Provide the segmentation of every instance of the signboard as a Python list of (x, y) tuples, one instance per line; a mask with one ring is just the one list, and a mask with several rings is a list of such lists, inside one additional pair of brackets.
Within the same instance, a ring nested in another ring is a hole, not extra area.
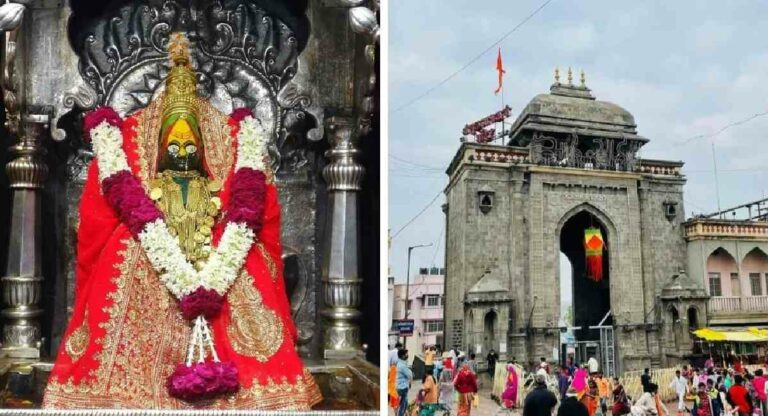
[(503, 109), (483, 119), (471, 124), (465, 125), (462, 131), (464, 135), (474, 134), (479, 131), (495, 123), (502, 121), (511, 115), (511, 109), (509, 106), (505, 106)]
[(499, 346), (499, 353), (506, 353), (507, 351), (507, 344), (502, 342)]
[(396, 327), (400, 336), (412, 336), (414, 331), (414, 320), (410, 319), (406, 320), (397, 320)]
[(465, 125), (462, 131), (463, 136), (471, 135), (475, 135), (476, 142), (481, 143), (487, 143), (493, 141), (496, 137), (496, 132), (495, 128), (486, 129), (495, 123), (502, 122), (511, 115), (511, 108), (506, 105), (503, 109), (483, 119), (473, 123)]

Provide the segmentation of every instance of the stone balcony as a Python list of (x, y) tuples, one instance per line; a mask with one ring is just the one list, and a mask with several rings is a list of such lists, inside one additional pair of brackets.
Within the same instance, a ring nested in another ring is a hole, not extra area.
[(709, 310), (714, 313), (723, 312), (738, 312), (759, 311), (763, 312), (768, 311), (768, 296), (749, 296), (747, 297), (712, 297), (709, 301)]
[[(540, 155), (530, 146), (525, 147), (493, 144), (485, 144), (465, 142), (457, 152), (447, 170), (448, 175), (452, 175), (461, 163), (468, 163), (499, 167), (504, 167), (513, 165), (544, 166), (556, 168), (575, 169), (597, 172), (616, 172), (617, 169), (600, 169), (592, 167), (592, 163), (585, 163), (586, 159), (571, 160), (567, 158), (568, 162), (561, 161), (562, 155), (558, 156), (554, 153), (546, 155)], [(644, 159), (637, 159), (628, 170), (618, 169), (621, 173), (630, 173), (648, 176), (681, 178), (683, 163), (678, 161), (671, 161)]]
[(708, 308), (710, 325), (715, 324), (735, 324), (764, 323), (766, 314), (768, 310), (768, 296), (744, 296), (742, 297), (711, 297), (708, 302)]
[(768, 241), (768, 222), (729, 220), (701, 218), (694, 218), (684, 223), (684, 233), (685, 237), (688, 241), (702, 239), (707, 239), (730, 238), (742, 240), (761, 240)]

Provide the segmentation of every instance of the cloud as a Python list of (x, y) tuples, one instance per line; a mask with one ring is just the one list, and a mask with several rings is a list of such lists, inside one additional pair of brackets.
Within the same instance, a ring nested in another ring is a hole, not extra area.
[(550, 41), (555, 49), (561, 53), (574, 54), (581, 53), (592, 50), (595, 45), (597, 35), (595, 25), (591, 22), (578, 22), (578, 23), (553, 30), (549, 35)]

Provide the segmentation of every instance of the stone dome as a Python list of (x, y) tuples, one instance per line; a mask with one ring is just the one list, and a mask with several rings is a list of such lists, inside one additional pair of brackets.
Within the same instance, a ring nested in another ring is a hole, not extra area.
[(549, 94), (540, 94), (534, 97), (526, 106), (513, 124), (509, 134), (511, 144), (526, 144), (524, 143), (515, 143), (528, 136), (525, 132), (536, 131), (559, 133), (574, 133), (583, 136), (638, 139), (644, 142), (648, 140), (637, 135), (637, 127), (633, 115), (625, 109), (611, 102), (596, 100), (589, 89), (585, 85), (578, 86), (561, 84), (557, 82), (551, 86)]

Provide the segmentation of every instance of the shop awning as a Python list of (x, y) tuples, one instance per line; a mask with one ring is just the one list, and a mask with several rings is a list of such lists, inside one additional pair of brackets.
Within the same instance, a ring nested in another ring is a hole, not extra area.
[(704, 328), (692, 332), (694, 335), (707, 341), (740, 342), (768, 342), (768, 329), (751, 328), (736, 330), (716, 329), (708, 328)]

